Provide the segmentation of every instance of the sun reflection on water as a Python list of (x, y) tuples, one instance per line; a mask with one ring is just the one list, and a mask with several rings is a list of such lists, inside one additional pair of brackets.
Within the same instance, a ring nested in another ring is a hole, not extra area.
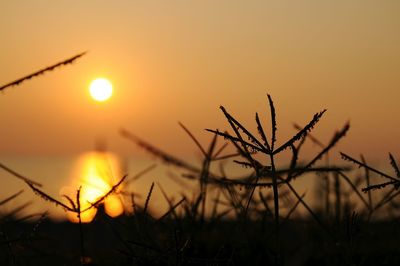
[[(108, 152), (88, 152), (79, 157), (76, 169), (73, 173), (72, 182), (71, 186), (62, 188), (59, 194), (71, 196), (72, 200), (76, 198), (76, 189), (81, 186), (80, 202), (82, 210), (90, 206), (94, 202), (106, 194), (112, 187), (122, 176), (120, 163), (117, 156)], [(124, 211), (122, 199), (118, 194), (112, 194), (104, 200), (104, 209), (107, 215), (114, 217), (121, 215)], [(97, 212), (97, 208), (93, 208), (81, 214), (81, 218), (82, 222), (88, 223), (92, 221)], [(69, 220), (73, 222), (79, 222), (76, 213), (68, 212), (67, 215)], [(118, 191), (123, 187), (121, 185)]]

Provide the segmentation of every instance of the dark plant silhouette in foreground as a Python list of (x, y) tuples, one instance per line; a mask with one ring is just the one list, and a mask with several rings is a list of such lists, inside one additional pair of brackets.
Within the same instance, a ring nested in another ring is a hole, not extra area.
[[(22, 248), (27, 250), (32, 249), (32, 247), (36, 242), (39, 238), (36, 234), (39, 227), (42, 223), (47, 217), (47, 212), (31, 214), (20, 217), (17, 217), (20, 212), (30, 206), (30, 202), (28, 202), (16, 207), (11, 211), (7, 213), (0, 212), (0, 247), (6, 247), (8, 260), (7, 260), (9, 265), (17, 265), (18, 249)], [(35, 222), (28, 230), (24, 230), (16, 236), (12, 234), (8, 234), (7, 230), (4, 230), (5, 225), (10, 221), (14, 223), (22, 223), (34, 218), (38, 218)], [(2, 207), (10, 202), (14, 200), (25, 191), (22, 190), (0, 201), (0, 207)]]
[[(342, 153), (342, 157), (366, 171), (361, 175), (351, 176), (352, 168), (335, 165), (329, 162), (328, 155), (349, 130), (349, 124), (345, 124), (326, 145), (311, 134), (312, 130), (325, 113), (325, 110), (315, 114), (305, 126), (296, 126), (297, 133), (283, 143), (278, 145), (276, 111), (271, 96), (267, 95), (270, 112), (270, 137), (266, 132), (257, 112), (255, 116), (257, 132), (253, 133), (221, 106), (231, 132), (214, 129), (206, 129), (213, 134), (206, 149), (187, 127), (179, 123), (201, 153), (201, 162), (199, 166), (164, 151), (126, 130), (121, 130), (121, 135), (164, 162), (182, 171), (180, 176), (168, 176), (181, 185), (184, 190), (178, 196), (169, 194), (159, 183), (152, 182), (142, 205), (135, 200), (143, 194), (130, 189), (127, 184), (135, 181), (155, 166), (150, 166), (129, 179), (125, 175), (106, 194), (82, 210), (81, 188), (77, 190), (75, 198), (64, 195), (66, 202), (51, 197), (42, 188), (42, 184), (22, 175), (0, 163), (0, 168), (22, 181), (39, 196), (66, 210), (77, 214), (79, 235), (74, 226), (69, 234), (68, 223), (62, 227), (64, 232), (55, 232), (48, 229), (54, 224), (46, 219), (47, 213), (30, 214), (19, 218), (20, 212), (28, 207), (30, 202), (21, 204), (9, 211), (3, 211), (2, 207), (19, 198), (23, 191), (19, 191), (0, 200), (0, 256), (2, 265), (75, 265), (79, 264), (110, 265), (374, 265), (396, 265), (400, 263), (398, 244), (398, 213), (400, 205), (396, 200), (399, 193), (400, 171), (394, 157), (390, 153), (389, 160), (397, 176), (386, 174), (368, 165), (362, 156), (360, 161)], [(132, 212), (127, 212), (116, 220), (102, 214), (102, 201), (112, 193), (120, 193), (130, 200)], [(307, 192), (300, 192), (295, 183), (298, 178), (308, 178), (312, 176), (322, 181), (322, 211), (308, 203), (305, 197)], [(60, 66), (71, 63), (80, 57), (83, 53), (1, 87), (0, 91)], [(301, 160), (301, 151), (309, 139), (321, 149), (308, 160)], [(167, 210), (156, 216), (151, 209), (159, 207), (153, 198), (158, 189), (168, 205)], [(98, 214), (92, 223), (82, 226), (81, 214), (93, 208), (98, 208)], [(227, 161), (244, 167), (247, 173), (237, 176), (229, 172), (224, 166)], [(394, 215), (382, 221), (373, 219), (378, 210), (386, 210)], [(67, 242), (71, 241), (66, 249), (52, 248), (55, 243)], [(387, 178), (386, 182), (375, 182), (372, 173)], [(371, 192), (390, 190), (377, 200)], [(282, 163), (280, 155), (289, 151), (289, 158)], [(49, 237), (43, 232), (48, 232), (53, 239), (49, 242), (39, 242)], [(72, 246), (79, 247), (79, 251), (71, 252)], [(37, 217), (33, 224), (25, 222)], [(75, 255), (80, 253), (78, 262)]]
[[(324, 110), (315, 114), (308, 124), (303, 127), (291, 138), (281, 145), (277, 147), (276, 142), (277, 138), (276, 134), (277, 130), (276, 113), (273, 101), (270, 95), (267, 95), (271, 114), (271, 137), (269, 141), (260, 121), (258, 113), (256, 113), (255, 118), (260, 139), (257, 138), (221, 106), (221, 109), (235, 135), (225, 132), (223, 133), (217, 130), (207, 130), (228, 140), (235, 146), (242, 158), (247, 160), (239, 163), (251, 167), (255, 172), (255, 176), (254, 180), (250, 180), (248, 185), (253, 186), (246, 207), (246, 212), (254, 194), (255, 189), (262, 177), (270, 177), (272, 180), (274, 203), (274, 211), (276, 234), (276, 248), (279, 257), (279, 222), (279, 189), (278, 184), (286, 184), (291, 191), (295, 196), (306, 208), (318, 222), (322, 225), (321, 221), (317, 217), (311, 209), (293, 187), (289, 182), (312, 168), (312, 166), (337, 143), (340, 139), (344, 137), (349, 128), (347, 123), (342, 130), (336, 133), (331, 141), (317, 156), (304, 166), (296, 170), (298, 159), (298, 153), (309, 131), (311, 131), (326, 111)], [(292, 152), (292, 157), (286, 177), (278, 174), (275, 159), (277, 155), (290, 147)], [(263, 164), (253, 156), (258, 154), (261, 154), (269, 159), (269, 163)]]
[[(317, 162), (335, 146), (338, 141), (344, 137), (349, 128), (348, 124), (335, 134), (329, 143), (313, 158), (307, 164), (299, 164), (298, 157), (301, 148), (308, 134), (324, 114), (325, 110), (315, 114), (308, 124), (303, 127), (291, 138), (279, 146), (276, 142), (276, 134), (277, 128), (275, 108), (271, 97), (267, 95), (271, 113), (271, 138), (268, 139), (257, 113), (256, 118), (259, 139), (231, 115), (221, 105), (221, 109), (234, 133), (222, 132), (216, 130), (206, 129), (214, 134), (207, 153), (186, 127), (180, 124), (199, 148), (205, 159), (200, 169), (155, 147), (126, 130), (121, 130), (122, 136), (134, 142), (140, 147), (166, 162), (190, 172), (183, 175), (184, 178), (200, 181), (200, 192), (194, 203), (194, 208), (205, 205), (206, 193), (205, 187), (207, 183), (217, 187), (221, 191), (228, 191), (227, 198), (240, 219), (247, 221), (249, 217), (249, 212), (253, 213), (252, 205), (264, 206), (266, 211), (271, 212), (266, 199), (260, 189), (256, 200), (254, 197), (256, 188), (273, 187), (273, 197), (275, 228), (274, 232), (275, 246), (272, 251), (276, 265), (280, 259), (280, 210), (280, 194), (281, 186), (285, 185), (289, 190), (284, 193), (292, 193), (297, 201), (287, 214), (288, 218), (299, 205), (303, 205), (317, 222), (331, 235), (331, 232), (309, 205), (303, 200), (304, 196), (299, 194), (291, 184), (292, 181), (306, 173), (314, 172), (347, 171), (339, 167), (313, 167)], [(232, 179), (212, 173), (210, 169), (210, 164), (219, 160), (218, 156), (226, 159), (236, 157), (235, 162), (254, 171), (246, 178)], [(275, 162), (277, 155), (290, 148), (292, 157), (288, 168), (278, 169)], [(236, 149), (237, 153), (224, 156), (219, 155), (229, 142)], [(229, 141), (214, 153), (217, 142), (216, 136), (220, 136)], [(234, 186), (246, 187), (244, 193), (238, 192)], [(269, 163), (261, 162), (267, 158)], [(204, 218), (204, 209), (200, 215)], [(271, 180), (265, 183), (264, 179)], [(216, 203), (220, 203), (218, 198)]]
[[(127, 175), (125, 175), (114, 185), (110, 189), (109, 191), (99, 198), (94, 202), (89, 202), (90, 206), (83, 209), (81, 207), (81, 199), (80, 197), (81, 187), (77, 190), (75, 202), (69, 195), (62, 195), (68, 201), (69, 205), (66, 204), (56, 199), (37, 187), (37, 183), (28, 178), (24, 178), (25, 183), (33, 190), (33, 192), (45, 200), (51, 202), (67, 211), (71, 212), (76, 213), (79, 223), (80, 247), (81, 252), (80, 257), (81, 265), (86, 264), (88, 258), (86, 256), (84, 246), (84, 236), (83, 232), (82, 225), (81, 215), (86, 212), (94, 208), (98, 208), (100, 204), (102, 204), (107, 197), (112, 194), (117, 192), (117, 190), (123, 182), (126, 179)], [(15, 177), (21, 178), (21, 176), (14, 171), (8, 168), (6, 168), (8, 172), (12, 173)], [(20, 194), (12, 195), (12, 199), (13, 198)], [(1, 168), (5, 169), (4, 167)]]
[[(368, 194), (368, 204), (366, 199), (364, 200), (365, 204), (369, 206), (370, 211), (369, 216), (389, 203), (393, 208), (398, 209), (399, 207), (395, 200), (400, 194), (399, 188), (400, 186), (400, 173), (398, 165), (393, 155), (389, 152), (389, 158), (390, 164), (394, 170), (395, 176), (390, 175), (383, 172), (371, 166), (366, 163), (364, 158), (362, 157), (361, 161), (354, 158), (342, 152), (341, 151), (341, 155), (343, 159), (352, 163), (356, 165), (361, 168), (365, 168), (366, 186), (362, 190), (363, 192)], [(385, 189), (390, 188), (382, 196), (377, 203), (373, 204), (372, 201), (371, 191), (380, 191)], [(384, 178), (389, 181), (383, 182), (379, 182), (376, 184), (370, 184), (370, 173), (373, 173), (382, 178)]]

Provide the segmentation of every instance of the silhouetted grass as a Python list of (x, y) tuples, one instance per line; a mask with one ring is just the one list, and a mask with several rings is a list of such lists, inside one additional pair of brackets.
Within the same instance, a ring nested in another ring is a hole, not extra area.
[[(389, 162), (394, 171), (393, 176), (368, 165), (363, 155), (359, 160), (341, 152), (342, 159), (360, 167), (362, 171), (330, 162), (330, 158), (335, 157), (333, 149), (345, 136), (350, 128), (348, 122), (325, 144), (311, 133), (327, 110), (316, 113), (304, 126), (295, 125), (297, 132), (287, 140), (279, 142), (277, 112), (271, 96), (267, 95), (270, 117), (268, 125), (263, 125), (257, 112), (255, 118), (256, 132), (252, 132), (221, 105), (221, 109), (230, 130), (206, 129), (206, 134), (210, 134), (209, 144), (204, 146), (184, 124), (178, 123), (201, 153), (201, 163), (196, 165), (161, 149), (125, 129), (120, 131), (121, 135), (180, 173), (171, 177), (182, 185), (184, 193), (173, 196), (159, 184), (152, 182), (148, 191), (132, 192), (127, 185), (153, 169), (153, 165), (131, 177), (123, 176), (107, 193), (85, 208), (81, 207), (80, 187), (74, 196), (63, 195), (63, 201), (50, 196), (40, 184), (0, 163), (0, 168), (22, 181), (21, 186), (27, 186), (38, 196), (67, 211), (76, 213), (79, 224), (63, 223), (58, 224), (47, 219), (47, 214), (30, 214), (24, 217), (17, 216), (21, 211), (29, 208), (29, 202), (18, 205), (10, 211), (3, 211), (3, 207), (7, 206), (22, 194), (22, 190), (0, 200), (0, 265), (400, 265), (398, 241), (400, 205), (399, 200), (400, 169), (393, 155), (389, 153)], [(113, 219), (105, 215), (103, 202), (113, 192), (129, 197), (131, 211), (127, 211), (120, 217)], [(298, 178), (313, 178), (324, 181), (318, 186), (321, 204), (311, 204), (306, 197), (307, 191), (299, 191), (295, 184)], [(74, 61), (84, 54), (83, 53), (1, 87), (1, 90)], [(155, 190), (160, 190), (169, 208), (160, 215), (156, 215), (151, 211), (159, 207), (152, 201)], [(305, 161), (302, 154), (303, 148), (309, 140), (321, 149)], [(93, 208), (97, 208), (97, 215), (91, 224), (82, 224), (81, 214)], [(224, 168), (224, 163), (234, 163), (248, 170), (240, 177)], [(284, 153), (288, 154), (289, 159), (282, 161), (279, 156)], [(137, 200), (137, 196), (145, 199), (141, 205)]]
[(29, 80), (40, 75), (42, 75), (59, 67), (66, 65), (71, 64), (79, 58), (86, 54), (86, 52), (84, 52), (62, 61), (53, 65), (47, 67), (37, 71), (33, 73), (18, 79), (12, 82), (6, 84), (0, 87), (0, 91), (2, 91), (9, 87), (16, 86), (20, 85), (23, 81)]

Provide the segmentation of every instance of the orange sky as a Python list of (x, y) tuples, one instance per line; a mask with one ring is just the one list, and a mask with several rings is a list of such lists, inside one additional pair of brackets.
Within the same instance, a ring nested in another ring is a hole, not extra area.
[[(363, 153), (372, 158), (386, 158), (389, 150), (399, 157), (400, 115), (400, 1), (139, 1), (0, 1), (1, 58), (0, 71), (0, 85), (84, 51), (90, 52), (75, 63), (7, 90), (0, 95), (0, 155), (45, 155), (78, 153), (92, 148), (97, 137), (106, 139), (111, 150), (123, 154), (134, 154), (139, 150), (118, 135), (118, 129), (123, 127), (169, 151), (179, 154), (195, 153), (196, 148), (176, 123), (181, 121), (204, 141), (210, 136), (203, 128), (229, 128), (218, 108), (222, 104), (240, 120), (254, 129), (254, 114), (257, 110), (267, 122), (268, 115), (266, 93), (271, 94), (275, 102), (278, 118), (278, 141), (282, 142), (293, 133), (292, 122), (303, 124), (315, 113), (325, 108), (329, 110), (318, 126), (315, 134), (325, 141), (347, 121), (351, 121), (351, 131), (339, 148), (351, 154)], [(95, 103), (88, 96), (88, 86), (91, 80), (99, 76), (107, 77), (113, 82), (115, 93), (111, 101), (104, 104)]]

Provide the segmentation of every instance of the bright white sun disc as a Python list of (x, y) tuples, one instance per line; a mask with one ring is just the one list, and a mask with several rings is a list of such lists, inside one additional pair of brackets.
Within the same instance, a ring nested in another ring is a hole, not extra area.
[(112, 92), (113, 90), (111, 82), (106, 79), (102, 78), (99, 78), (92, 81), (89, 88), (90, 94), (93, 99), (97, 101), (102, 102), (107, 100), (112, 96)]

